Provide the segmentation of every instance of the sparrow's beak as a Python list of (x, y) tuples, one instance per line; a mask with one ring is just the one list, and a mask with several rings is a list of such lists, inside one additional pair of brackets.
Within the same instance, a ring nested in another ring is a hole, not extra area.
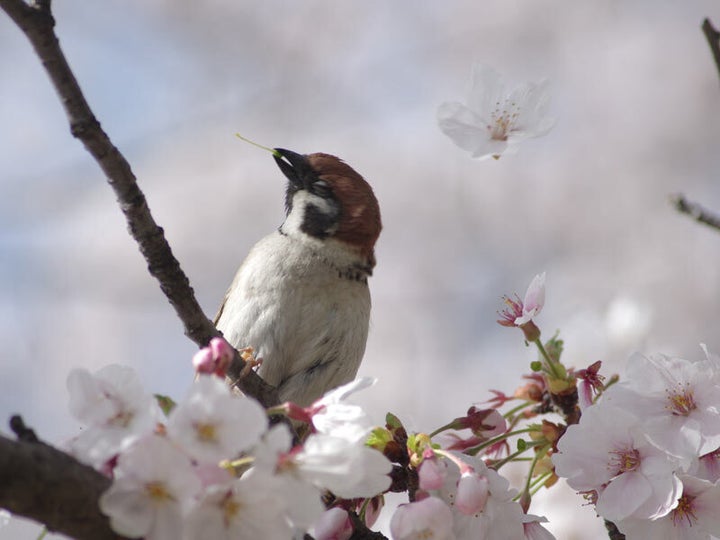
[(314, 175), (306, 157), (305, 156), (289, 150), (280, 148), (273, 149), (283, 157), (281, 159), (274, 154), (274, 159), (283, 173), (291, 183), (295, 184), (298, 188), (306, 188), (307, 184)]

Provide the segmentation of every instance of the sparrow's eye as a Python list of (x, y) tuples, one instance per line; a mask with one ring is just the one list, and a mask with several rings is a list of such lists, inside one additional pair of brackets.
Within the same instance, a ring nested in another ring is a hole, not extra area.
[(332, 194), (331, 190), (328, 184), (323, 180), (317, 180), (311, 184), (310, 191), (315, 194), (323, 198), (329, 198)]

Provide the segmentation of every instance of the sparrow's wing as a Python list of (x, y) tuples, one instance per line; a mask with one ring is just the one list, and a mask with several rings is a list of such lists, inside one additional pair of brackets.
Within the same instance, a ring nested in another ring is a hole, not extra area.
[(213, 319), (213, 323), (217, 328), (217, 326), (226, 304), (230, 293), (230, 287), (226, 292), (222, 302), (218, 309), (217, 313), (216, 314)]

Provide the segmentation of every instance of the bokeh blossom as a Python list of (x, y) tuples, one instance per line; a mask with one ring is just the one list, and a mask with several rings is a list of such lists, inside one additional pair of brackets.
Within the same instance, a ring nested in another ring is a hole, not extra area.
[(527, 82), (508, 92), (498, 73), (488, 66), (477, 64), (473, 66), (471, 87), (466, 103), (448, 102), (441, 104), (437, 113), (439, 127), (457, 146), (471, 153), (472, 158), (485, 159), (491, 157), (497, 159), (504, 153), (514, 151), (517, 143), (525, 139), (545, 135), (553, 127), (555, 120), (547, 116), (549, 101), (546, 82), (537, 83)]

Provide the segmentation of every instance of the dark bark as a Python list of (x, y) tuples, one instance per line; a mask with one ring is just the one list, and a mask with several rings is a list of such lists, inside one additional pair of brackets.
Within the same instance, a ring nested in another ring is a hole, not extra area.
[(0, 506), (17, 515), (27, 517), (43, 523), (49, 531), (62, 533), (78, 540), (119, 540), (123, 538), (111, 530), (108, 518), (100, 512), (97, 502), (100, 495), (109, 487), (111, 480), (90, 467), (80, 463), (76, 459), (61, 451), (40, 441), (30, 429), (26, 428), (19, 417), (12, 417), (11, 426), (18, 436), (18, 441), (0, 435)]

